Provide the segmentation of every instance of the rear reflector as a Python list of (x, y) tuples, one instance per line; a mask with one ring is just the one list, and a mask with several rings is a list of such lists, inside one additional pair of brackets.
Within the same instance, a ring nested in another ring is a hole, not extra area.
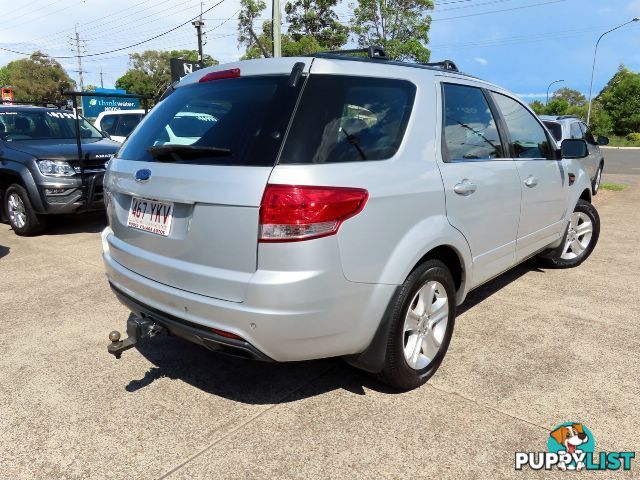
[(260, 208), (260, 242), (276, 242), (299, 241), (322, 237), (335, 234), (344, 221), (362, 211), (368, 198), (368, 193), (365, 189), (352, 188), (282, 185), (267, 185)]
[(220, 71), (210, 72), (206, 74), (201, 78), (200, 77), (199, 83), (201, 83), (216, 80), (240, 77), (240, 68), (233, 68), (235, 69), (224, 70)]
[(212, 331), (218, 335), (219, 335), (226, 338), (232, 339), (243, 340), (243, 338), (233, 333), (218, 329), (212, 327)]

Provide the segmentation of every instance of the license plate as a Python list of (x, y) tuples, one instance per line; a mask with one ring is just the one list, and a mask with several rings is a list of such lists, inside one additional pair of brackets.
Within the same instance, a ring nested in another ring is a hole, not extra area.
[(165, 202), (161, 202), (144, 198), (132, 197), (131, 207), (129, 212), (127, 225), (132, 228), (142, 230), (164, 236), (168, 236), (170, 231), (173, 214), (173, 203)]

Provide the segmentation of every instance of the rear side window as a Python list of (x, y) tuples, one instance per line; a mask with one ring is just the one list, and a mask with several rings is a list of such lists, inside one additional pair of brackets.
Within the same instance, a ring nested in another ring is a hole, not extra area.
[(303, 82), (298, 82), (295, 87), (289, 86), (289, 75), (253, 76), (215, 80), (178, 87), (173, 93), (157, 104), (119, 150), (117, 157), (128, 160), (215, 165), (274, 166), (277, 156)]
[(516, 158), (529, 158), (533, 159), (550, 158), (551, 150), (545, 129), (542, 126), (536, 119), (533, 114), (517, 101), (504, 95), (494, 92), (493, 96), (504, 118), (509, 133), (511, 138), (511, 142), (514, 152)]
[(454, 84), (443, 84), (444, 108), (444, 126), (443, 130), (446, 157), (450, 160), (485, 160), (503, 157), (504, 151), (494, 118), (486, 98), (480, 88)]
[(115, 128), (117, 124), (117, 120), (118, 116), (114, 115), (106, 115), (101, 119), (100, 124), (100, 129), (110, 135), (115, 135)]
[(579, 122), (575, 122), (570, 124), (570, 138), (573, 139), (583, 139), (583, 133), (580, 126)]
[(403, 80), (331, 75), (310, 75), (280, 158), (280, 164), (316, 164), (382, 160), (391, 158), (398, 150), (404, 136), (413, 105), (416, 89), (413, 83)]
[(118, 116), (119, 120), (114, 135), (119, 136), (126, 137), (131, 134), (134, 128), (140, 123), (142, 116), (138, 114), (123, 114)]
[(562, 139), (562, 128), (560, 124), (556, 122), (543, 122), (552, 134), (556, 141), (560, 142)]

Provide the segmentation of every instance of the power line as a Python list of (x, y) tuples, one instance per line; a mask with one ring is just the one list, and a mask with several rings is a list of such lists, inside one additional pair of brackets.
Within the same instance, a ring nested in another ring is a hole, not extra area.
[[(103, 55), (129, 49), (134, 47), (151, 41), (163, 36), (180, 28), (199, 18), (200, 14), (177, 26), (153, 37), (128, 46), (110, 50), (102, 52), (83, 55), (81, 55), (82, 58)], [(0, 50), (2, 50), (21, 55), (30, 56), (31, 54), (1, 47)], [(211, 10), (224, 2), (226, 0), (220, 0), (215, 4), (202, 12), (203, 14)], [(75, 56), (51, 56), (48, 58), (63, 59), (75, 58)]]
[(436, 19), (432, 19), (432, 22), (440, 21), (444, 21), (457, 19), (491, 14), (524, 9), (536, 7), (551, 4), (566, 2), (568, 0), (552, 0), (550, 1), (522, 6), (490, 11), (473, 13), (474, 14), (469, 14), (452, 17), (440, 18)]

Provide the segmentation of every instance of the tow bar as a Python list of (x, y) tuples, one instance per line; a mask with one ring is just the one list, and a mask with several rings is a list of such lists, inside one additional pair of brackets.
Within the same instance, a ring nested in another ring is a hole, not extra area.
[(128, 338), (121, 340), (121, 333), (116, 330), (109, 333), (109, 339), (111, 342), (107, 348), (109, 353), (114, 355), (116, 359), (120, 359), (123, 352), (135, 346), (140, 341), (146, 338), (150, 338), (168, 332), (165, 328), (151, 320), (144, 318), (139, 318), (130, 318), (127, 322), (127, 330)]

